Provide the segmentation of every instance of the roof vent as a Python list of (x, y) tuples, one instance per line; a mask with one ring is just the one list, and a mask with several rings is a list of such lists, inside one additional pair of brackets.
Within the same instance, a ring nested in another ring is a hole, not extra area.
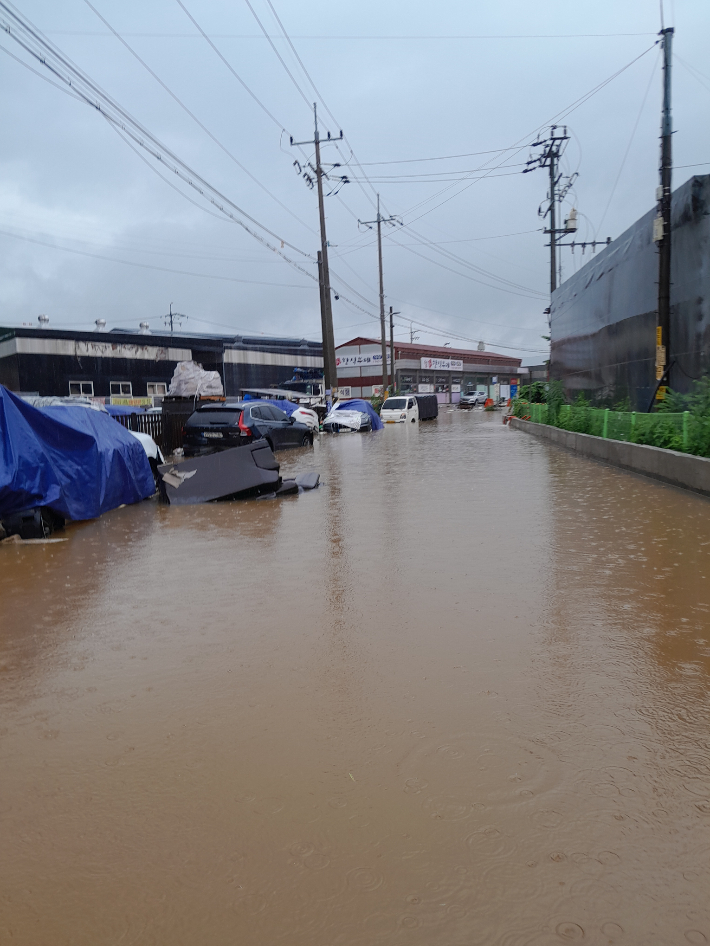
[(139, 328), (140, 334), (145, 335), (151, 334), (149, 324), (148, 322), (143, 321), (139, 323)]
[(483, 341), (479, 341), (477, 346), (477, 350), (480, 351), (485, 351), (485, 344)]
[(95, 325), (96, 327), (94, 331), (97, 332), (107, 332), (106, 324), (106, 320), (100, 318), (95, 320)]
[(49, 320), (50, 321), (48, 316), (42, 314), (38, 316), (38, 321), (41, 327), (45, 327), (49, 324)]

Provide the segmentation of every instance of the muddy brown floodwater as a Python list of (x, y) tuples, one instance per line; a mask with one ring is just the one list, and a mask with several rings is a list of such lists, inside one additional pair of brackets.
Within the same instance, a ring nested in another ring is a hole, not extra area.
[(324, 482), (318, 491), (284, 499), (170, 508), (147, 502), (68, 529), (65, 543), (0, 546), (0, 780), (0, 942), (29, 946), (274, 946), (471, 946), (475, 944), (705, 944), (710, 938), (710, 504), (705, 499), (594, 463), (502, 426), (499, 415), (445, 411), (437, 421), (362, 435), (322, 436), (315, 449), (281, 454), (283, 471), (318, 469)]

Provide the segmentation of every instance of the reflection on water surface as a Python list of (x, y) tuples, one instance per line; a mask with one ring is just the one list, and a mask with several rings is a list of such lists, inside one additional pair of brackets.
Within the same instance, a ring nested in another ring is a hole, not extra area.
[(314, 450), (281, 455), (285, 472), (318, 468), (324, 485), (316, 492), (282, 500), (167, 508), (145, 503), (69, 529), (64, 544), (0, 547), (1, 770), (0, 927), (2, 941), (34, 944), (263, 944), (369, 946), (379, 944), (705, 943), (710, 937), (710, 585), (710, 519), (706, 500), (581, 459), (501, 426), (499, 416), (450, 412), (429, 424), (389, 427), (379, 434), (323, 437)]

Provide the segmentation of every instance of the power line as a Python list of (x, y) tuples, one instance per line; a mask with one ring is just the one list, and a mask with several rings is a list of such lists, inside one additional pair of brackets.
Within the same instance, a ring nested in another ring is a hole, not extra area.
[[(404, 246), (407, 250), (417, 256), (454, 274), (484, 286), (518, 296), (529, 298), (538, 298), (545, 295), (534, 290), (529, 290), (525, 287), (520, 287), (523, 291), (513, 288), (508, 288), (504, 285), (499, 286), (485, 282), (481, 279), (475, 276), (462, 273), (441, 262), (432, 259), (409, 246)], [(486, 273), (491, 278), (497, 278), (504, 282), (509, 282), (499, 277), (495, 277), (490, 274)]]
[[(637, 56), (606, 79), (601, 82), (543, 123), (545, 125), (560, 121), (587, 101), (649, 52), (656, 46), (657, 42)], [(477, 181), (471, 181), (466, 186), (416, 218), (420, 219), (462, 193)], [(405, 215), (436, 198), (451, 189), (454, 185), (448, 187), (422, 201), (409, 210), (405, 211)], [(517, 149), (512, 157), (524, 149), (526, 145), (520, 142), (524, 142), (537, 132), (533, 131), (519, 140), (507, 150)], [(490, 170), (495, 170), (503, 166), (505, 162), (501, 162)]]
[(676, 55), (676, 59), (686, 70), (706, 91), (710, 91), (710, 85), (706, 85), (706, 81), (710, 81), (701, 73), (682, 59)]
[(237, 158), (200, 120), (151, 68), (93, 5), (90, 0), (83, 0), (92, 11), (107, 27), (116, 38), (140, 64), (200, 128), (249, 178), (291, 216), (312, 233), (316, 232), (303, 221), (286, 205), (278, 198), (241, 163)]
[(295, 284), (288, 284), (251, 280), (234, 277), (179, 270), (155, 265), (122, 259), (68, 247), (58, 246), (47, 241), (32, 237), (18, 234), (0, 229), (0, 234), (35, 244), (91, 258), (162, 272), (185, 276), (248, 284), (271, 286), (286, 288), (308, 289), (312, 287)]
[[(238, 263), (259, 264), (271, 264), (277, 261), (269, 257), (265, 258), (259, 258), (252, 256), (238, 256), (230, 255), (226, 256), (204, 255), (176, 251), (172, 249), (158, 249), (130, 242), (115, 243), (112, 236), (109, 239), (111, 250), (137, 253), (142, 256), (146, 255), (178, 258), (230, 264)], [(104, 250), (107, 246), (107, 241), (100, 242), (95, 240), (90, 240), (68, 234), (48, 233), (41, 233), (41, 237), (58, 241), (71, 241), (89, 247)], [(23, 235), (37, 236), (37, 233), (26, 228), (15, 226), (12, 220), (0, 220), (0, 226), (11, 228), (13, 233)]]
[(483, 151), (450, 155), (420, 158), (416, 158), (393, 160), (374, 162), (362, 162), (362, 166), (378, 166), (395, 164), (418, 163), (455, 159), (473, 156), (479, 156), (487, 154), (498, 154), (514, 149), (509, 147), (507, 148), (495, 149)]
[(308, 98), (303, 91), (282, 57), (252, 6), (249, 0), (245, 0), (245, 2), (270, 45), (272, 49), (284, 68), (299, 93), (306, 103), (310, 109), (311, 104)]
[(538, 330), (527, 326), (522, 326), (488, 322), (477, 318), (472, 318), (461, 316), (457, 316), (434, 309), (430, 307), (412, 303), (410, 301), (394, 297), (392, 297), (398, 304), (419, 309), (423, 311), (433, 313), (475, 325), (483, 325), (510, 330), (529, 332), (538, 332)]
[(656, 71), (658, 60), (655, 61), (649, 79), (635, 123), (618, 172), (607, 203), (599, 223), (594, 232), (594, 240), (601, 229), (601, 228), (610, 207), (632, 145), (636, 132), (637, 131)]
[(208, 35), (197, 22), (185, 5), (181, 0), (176, 0), (176, 2), (204, 39), (210, 46), (227, 68), (236, 80), (241, 84), (244, 89), (271, 120), (284, 132), (286, 131), (284, 126), (261, 101), (251, 89), (237, 73), (232, 66), (219, 50)]
[[(281, 20), (271, 0), (266, 0), (283, 34), (303, 72), (326, 112), (331, 118), (338, 129), (339, 123), (318, 89), (305, 66)], [(375, 188), (369, 181), (348, 139), (344, 135), (344, 140), (350, 149), (352, 159), (362, 172), (364, 178), (370, 185), (371, 190), (375, 195)], [(306, 97), (270, 39), (270, 44), (290, 77), (295, 84), (302, 96)], [(369, 203), (374, 206), (374, 202), (365, 189), (362, 181), (358, 180), (358, 184)], [(336, 145), (337, 150), (342, 154), (338, 145)], [(249, 0), (245, 0), (249, 6)], [(269, 38), (265, 31), (263, 33)]]
[(232, 207), (237, 214), (254, 224), (276, 240), (308, 259), (313, 259), (306, 251), (285, 240), (247, 213), (191, 168), (153, 135), (30, 24), (19, 15), (9, 3), (0, 0), (0, 11), (5, 11), (6, 18), (0, 17), (0, 25), (15, 41), (85, 102), (100, 113), (106, 120), (119, 128), (138, 145), (148, 152), (228, 218), (241, 227), (253, 237), (296, 269), (313, 279), (313, 275), (254, 230), (228, 208)]
[[(475, 272), (487, 278), (493, 279), (503, 283), (509, 287), (542, 296), (546, 295), (539, 291), (516, 283), (503, 277), (498, 276), (479, 266), (455, 254), (448, 250), (442, 248), (432, 241), (428, 241), (425, 236), (410, 228), (409, 232), (418, 237), (430, 248), (449, 261), (463, 265)], [(406, 246), (406, 244), (400, 244), (399, 245)]]
[(4, 47), (0, 45), (0, 50), (5, 53), (16, 62), (50, 85), (68, 95), (75, 100), (83, 102), (84, 101), (81, 97), (65, 87), (51, 80), (48, 76), (44, 75), (38, 70), (37, 70)]
[[(479, 179), (471, 176), (473, 172), (463, 171), (465, 172), (442, 172), (442, 175), (448, 173), (457, 173), (457, 177), (449, 177), (439, 176), (438, 180), (431, 177), (421, 177), (416, 175), (408, 176), (376, 176), (361, 179), (350, 175), (348, 180), (357, 184), (362, 180), (370, 184), (411, 184), (420, 183), (431, 184), (471, 182), (481, 179), (492, 179), (516, 175), (519, 171), (507, 172), (496, 174), (483, 174)], [(514, 167), (522, 166), (523, 162), (519, 164), (509, 166)]]
[[(626, 65), (598, 84), (586, 93), (574, 101), (568, 106), (560, 111), (555, 118), (569, 114), (584, 103), (595, 94), (603, 88), (655, 47), (656, 43), (654, 44)], [(497, 165), (490, 169), (488, 173), (468, 181), (465, 187), (453, 194), (444, 201), (420, 215), (411, 222), (406, 225), (411, 232), (415, 232), (411, 228), (411, 224), (422, 217), (432, 212), (436, 209), (460, 194), (478, 181), (486, 178), (490, 176), (497, 176), (490, 173), (502, 167), (507, 166), (507, 162), (518, 153), (524, 149), (525, 145), (519, 146), (520, 141), (525, 141), (525, 137), (517, 143), (506, 150), (510, 151), (517, 148), (514, 154), (504, 159)], [(497, 287), (483, 282), (472, 276), (467, 276), (450, 268), (441, 263), (438, 263), (430, 258), (408, 247), (409, 252), (413, 252), (420, 257), (443, 267), (456, 274), (488, 286), (490, 288), (499, 288), (503, 291), (519, 295), (523, 294), (515, 291), (513, 287), (506, 289), (501, 286)], [(455, 185), (451, 184), (431, 197), (426, 199), (405, 213), (408, 213), (420, 206), (422, 206), (431, 200), (451, 189)], [(504, 280), (499, 277), (492, 277), (491, 274), (485, 274), (492, 278), (497, 279), (510, 285), (510, 281)], [(539, 298), (545, 295), (533, 290)], [(462, 262), (466, 265), (465, 261), (461, 261), (459, 257), (458, 262)], [(525, 292), (529, 292), (530, 290), (525, 289)], [(404, 246), (406, 244), (398, 244)], [(530, 136), (524, 136), (527, 138)]]
[[(318, 40), (414, 40), (444, 40), (533, 39), (610, 38), (640, 37), (656, 35), (650, 32), (628, 33), (553, 34), (440, 34), (370, 34), (366, 35), (348, 34), (295, 34), (293, 39)], [(132, 32), (124, 34), (133, 38), (185, 38), (192, 39), (197, 37), (190, 33), (144, 32)], [(108, 35), (100, 31), (70, 30), (47, 30), (47, 35), (83, 36), (96, 37)], [(264, 34), (213, 33), (211, 38), (224, 39), (261, 39)]]

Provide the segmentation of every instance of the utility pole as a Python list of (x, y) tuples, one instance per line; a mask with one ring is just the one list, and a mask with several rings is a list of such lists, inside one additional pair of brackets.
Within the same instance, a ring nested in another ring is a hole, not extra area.
[(551, 295), (555, 291), (557, 284), (556, 253), (556, 205), (555, 190), (557, 181), (556, 175), (558, 156), (551, 148), (549, 157), (550, 195), (550, 290)]
[(181, 320), (188, 317), (183, 314), (172, 311), (172, 303), (170, 303), (169, 309), (169, 313), (164, 316), (164, 324), (169, 327), (171, 337), (174, 333), (174, 322), (177, 320), (181, 324)]
[(670, 304), (671, 270), (671, 197), (672, 153), (671, 88), (671, 61), (673, 28), (664, 28), (660, 33), (664, 57), (663, 70), (663, 95), (661, 136), (660, 185), (657, 189), (658, 212), (653, 224), (653, 240), (657, 243), (659, 254), (658, 307), (656, 333), (656, 387), (653, 400), (662, 399), (661, 384), (670, 380), (671, 358)]
[(322, 251), (317, 251), (320, 303), (322, 336), (323, 342), (324, 382), (325, 391), (332, 390), (332, 380), (330, 376), (330, 368), (326, 354), (326, 350), (327, 346), (326, 341), (329, 335), (329, 331), (327, 315), (327, 308), (325, 294), (325, 282), (323, 272), (323, 266)]
[(390, 368), (391, 392), (394, 394), (396, 390), (395, 373), (395, 358), (394, 339), (393, 318), (395, 314), (399, 315), (401, 312), (393, 313), (393, 306), (389, 306), (389, 313), (390, 339)]
[(394, 343), (393, 320), (393, 307), (389, 306), (389, 313), (390, 339), (390, 383), (391, 393), (394, 394), (396, 390), (395, 379), (395, 364)]
[(549, 168), (549, 190), (547, 207), (543, 210), (542, 204), (538, 213), (543, 218), (550, 214), (550, 227), (543, 232), (550, 235), (550, 290), (551, 294), (557, 289), (557, 234), (565, 234), (576, 230), (576, 210), (570, 214), (571, 227), (558, 228), (556, 208), (570, 189), (577, 177), (576, 173), (567, 178), (564, 184), (557, 190), (562, 181), (559, 171), (559, 161), (566, 147), (566, 143), (569, 139), (567, 128), (553, 125), (548, 138), (536, 140), (530, 147), (541, 147), (542, 151), (527, 161), (523, 174), (539, 168)]
[[(310, 166), (315, 175), (318, 196), (321, 242), (321, 250), (318, 255), (319, 263), (319, 278), (323, 343), (324, 375), (326, 394), (330, 392), (332, 398), (337, 392), (337, 375), (334, 340), (331, 292), (328, 258), (328, 244), (326, 230), (323, 190), (323, 176), (327, 177), (322, 168), (316, 103), (314, 103), (314, 137), (312, 141), (295, 142), (291, 136), (290, 140), (291, 146), (308, 145), (315, 145), (315, 168)], [(343, 139), (342, 129), (338, 138), (333, 138), (328, 131), (326, 141), (339, 141)], [(309, 175), (305, 172), (303, 176), (312, 188), (313, 182)], [(301, 165), (295, 161), (299, 173), (302, 173)], [(342, 179), (345, 184), (348, 179)]]
[(394, 216), (383, 218), (380, 212), (380, 197), (378, 193), (377, 198), (377, 218), (373, 221), (358, 221), (358, 225), (369, 227), (376, 224), (377, 232), (379, 275), (379, 294), (382, 362), (382, 376), (383, 396), (386, 396), (388, 370), (386, 356), (387, 349), (386, 340), (384, 293), (381, 227), (383, 223), (393, 225), (400, 221)]

